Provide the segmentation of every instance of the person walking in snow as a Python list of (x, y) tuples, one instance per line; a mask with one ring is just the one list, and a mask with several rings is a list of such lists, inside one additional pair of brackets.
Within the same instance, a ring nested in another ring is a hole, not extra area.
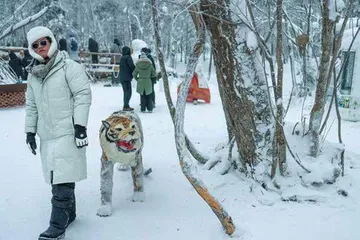
[(129, 106), (129, 104), (132, 94), (132, 88), (131, 83), (133, 76), (132, 74), (135, 68), (132, 57), (131, 56), (131, 50), (129, 47), (125, 46), (122, 49), (122, 55), (120, 61), (120, 81), (122, 85), (124, 95), (123, 100), (123, 111), (130, 111), (135, 110)]
[(151, 79), (156, 77), (155, 69), (152, 65), (151, 61), (147, 58), (146, 53), (142, 52), (140, 56), (140, 59), (136, 62), (135, 66), (135, 70), (133, 72), (133, 76), (134, 78), (137, 82), (137, 92), (140, 94), (141, 98), (141, 112), (145, 112), (146, 109), (151, 113), (153, 109), (152, 94), (153, 90), (152, 85), (152, 81)]
[(46, 183), (51, 184), (52, 191), (50, 225), (39, 237), (38, 240), (53, 239), (62, 239), (69, 224), (76, 219), (75, 188), (75, 183), (87, 178), (86, 161), (86, 151), (84, 147), (88, 145), (87, 133), (86, 129), (91, 101), (91, 91), (88, 78), (84, 69), (81, 65), (70, 59), (61, 51), (57, 51), (57, 43), (51, 30), (45, 27), (39, 26), (29, 30), (27, 37), (29, 53), (34, 59), (27, 68), (29, 72), (26, 95), (26, 113), (25, 122), (26, 142), (31, 152), (36, 155), (37, 151), (36, 134), (40, 137), (40, 151), (43, 174)]
[[(119, 39), (115, 38), (110, 50), (112, 54), (113, 53), (116, 53), (121, 54), (120, 42)], [(112, 77), (112, 85), (116, 85), (120, 84), (120, 76), (119, 72), (113, 72)], [(117, 65), (121, 64), (120, 63), (121, 56), (119, 55), (113, 55), (115, 56), (111, 56), (111, 63)]]

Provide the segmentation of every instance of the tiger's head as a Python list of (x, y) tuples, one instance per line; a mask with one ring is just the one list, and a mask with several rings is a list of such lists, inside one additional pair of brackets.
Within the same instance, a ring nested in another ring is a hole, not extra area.
[(106, 120), (102, 121), (102, 126), (100, 130), (100, 143), (102, 148), (107, 155), (112, 158), (124, 157), (124, 155), (128, 155), (134, 153), (136, 153), (142, 150), (143, 142), (143, 137), (141, 123), (139, 117), (135, 113), (119, 111), (114, 113), (109, 117)]

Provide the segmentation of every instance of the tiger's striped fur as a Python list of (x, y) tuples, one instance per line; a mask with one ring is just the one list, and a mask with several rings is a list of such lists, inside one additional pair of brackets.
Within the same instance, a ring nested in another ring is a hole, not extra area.
[(131, 167), (134, 190), (133, 197), (133, 201), (145, 201), (145, 196), (143, 186), (143, 165), (142, 161), (143, 135), (141, 122), (138, 116), (133, 112), (118, 111), (120, 112), (115, 112), (102, 122), (99, 135), (100, 139), (100, 144), (102, 149), (101, 166), (101, 181), (100, 185), (101, 195), (101, 205), (97, 213), (98, 215), (103, 217), (111, 215), (112, 211), (111, 206), (112, 200), (113, 178), (113, 171), (115, 162)]

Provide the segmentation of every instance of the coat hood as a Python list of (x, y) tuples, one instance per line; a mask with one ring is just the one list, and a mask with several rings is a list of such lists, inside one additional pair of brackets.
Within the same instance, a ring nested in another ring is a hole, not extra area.
[(50, 29), (47, 28), (42, 26), (38, 26), (33, 28), (29, 30), (27, 34), (28, 48), (29, 52), (32, 57), (36, 59), (40, 62), (44, 62), (46, 60), (45, 59), (36, 53), (32, 48), (32, 44), (37, 40), (44, 37), (49, 37), (51, 40), (51, 44), (48, 53), (48, 57), (51, 58), (54, 54), (58, 47), (57, 42), (53, 34)]
[(152, 67), (152, 64), (150, 60), (146, 58), (140, 58), (136, 63), (136, 65), (139, 69), (144, 70), (148, 69)]
[(130, 47), (124, 46), (122, 49), (122, 55), (129, 55), (130, 56), (131, 55), (131, 51)]
[(113, 43), (119, 46), (120, 46), (120, 42), (119, 39), (115, 38)]

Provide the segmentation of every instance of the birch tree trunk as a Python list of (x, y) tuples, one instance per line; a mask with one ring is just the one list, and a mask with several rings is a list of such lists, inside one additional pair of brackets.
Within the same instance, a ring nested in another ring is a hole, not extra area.
[(286, 168), (286, 148), (285, 137), (283, 127), (284, 110), (283, 105), (283, 65), (282, 56), (283, 44), (282, 25), (283, 13), (282, 8), (283, 0), (277, 0), (276, 13), (276, 22), (277, 32), (276, 51), (277, 73), (277, 84), (275, 87), (276, 115), (276, 122), (275, 133), (273, 143), (273, 160), (271, 173), (271, 177), (274, 177), (276, 172), (277, 164), (279, 165), (280, 174), (285, 176)]
[[(323, 119), (325, 105), (326, 103), (326, 97), (328, 89), (338, 53), (341, 46), (342, 39), (348, 19), (353, 8), (354, 0), (350, 0), (349, 5), (347, 9), (343, 23), (340, 30), (334, 38), (333, 35), (333, 30), (336, 23), (330, 19), (329, 10), (329, 1), (323, 0), (322, 11), (323, 11), (322, 26), (321, 46), (322, 50), (321, 59), (319, 70), (319, 76), (317, 85), (316, 89), (315, 102), (311, 111), (309, 128), (310, 132), (310, 155), (313, 157), (317, 157), (319, 153), (320, 145), (319, 139), (322, 119)], [(332, 55), (331, 62), (330, 59), (331, 54)]]
[(322, 52), (321, 55), (321, 59), (319, 69), (319, 75), (316, 89), (315, 102), (311, 111), (310, 120), (310, 137), (311, 141), (310, 150), (310, 155), (317, 158), (319, 151), (319, 132), (321, 125), (322, 118), (324, 113), (325, 102), (326, 92), (327, 79), (326, 79), (329, 68), (330, 55), (332, 48), (332, 30), (334, 26), (333, 22), (329, 19), (329, 1), (323, 0), (322, 3), (322, 22), (321, 45)]
[(132, 44), (133, 37), (132, 33), (131, 22), (129, 10), (130, 5), (128, 0), (126, 3), (127, 3), (126, 12), (128, 24), (127, 28), (128, 27), (129, 36), (128, 34), (129, 39), (128, 46), (131, 46)]

